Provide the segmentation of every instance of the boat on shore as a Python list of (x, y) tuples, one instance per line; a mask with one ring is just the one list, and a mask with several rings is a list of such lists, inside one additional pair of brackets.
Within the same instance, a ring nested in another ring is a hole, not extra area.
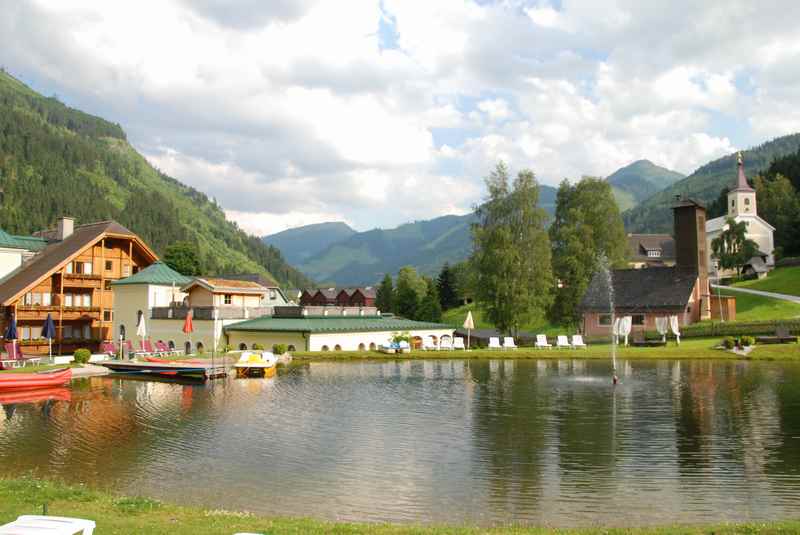
[(29, 390), (39, 388), (49, 388), (62, 386), (70, 382), (72, 378), (72, 370), (69, 368), (59, 370), (34, 373), (16, 373), (0, 374), (0, 392), (19, 390)]

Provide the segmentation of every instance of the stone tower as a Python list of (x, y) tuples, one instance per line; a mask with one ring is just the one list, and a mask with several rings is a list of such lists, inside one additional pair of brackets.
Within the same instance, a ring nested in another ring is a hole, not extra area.
[(756, 199), (756, 192), (748, 183), (744, 171), (742, 153), (739, 151), (737, 160), (738, 172), (737, 183), (728, 193), (728, 216), (732, 217), (743, 216), (753, 216), (757, 215)]
[(711, 315), (710, 300), (710, 289), (708, 275), (708, 260), (706, 232), (706, 208), (699, 202), (684, 198), (678, 198), (673, 208), (674, 218), (674, 231), (676, 254), (676, 269), (691, 270), (697, 274), (698, 280), (698, 293), (696, 306), (699, 306), (701, 320), (710, 319)]

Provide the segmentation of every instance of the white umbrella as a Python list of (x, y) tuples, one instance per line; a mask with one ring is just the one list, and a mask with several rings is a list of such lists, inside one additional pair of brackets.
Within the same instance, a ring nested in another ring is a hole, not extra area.
[(628, 344), (628, 337), (631, 331), (632, 327), (632, 316), (624, 316), (622, 320), (619, 325), (619, 335), (624, 336), (624, 343), (626, 347)]
[(679, 346), (680, 340), (679, 321), (678, 316), (674, 315), (670, 317), (670, 326), (673, 333), (676, 337), (676, 341)]
[(140, 310), (139, 312), (137, 324), (137, 335), (141, 338), (142, 345), (143, 347), (143, 342), (147, 335), (146, 325), (144, 315)]
[(471, 330), (475, 328), (474, 323), (473, 317), (471, 311), (468, 311), (463, 327), (468, 330), (467, 350), (469, 350), (470, 342), (470, 338)]
[(666, 335), (668, 331), (669, 323), (669, 318), (665, 316), (663, 317), (657, 317), (655, 320), (656, 329), (662, 337), (662, 341), (666, 343)]

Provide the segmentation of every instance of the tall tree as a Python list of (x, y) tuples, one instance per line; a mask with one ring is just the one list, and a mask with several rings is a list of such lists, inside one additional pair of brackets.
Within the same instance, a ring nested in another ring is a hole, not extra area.
[(394, 292), (393, 283), (391, 275), (387, 273), (383, 279), (377, 290), (375, 303), (379, 311), (388, 312), (393, 310)]
[(427, 285), (427, 289), (426, 294), (420, 302), (417, 308), (415, 319), (420, 321), (437, 322), (441, 322), (442, 318), (442, 308), (440, 304), (440, 297), (437, 289), (437, 285), (434, 281), (430, 279), (426, 281)]
[(503, 333), (516, 333), (521, 325), (540, 318), (550, 304), (553, 282), (551, 264), (550, 242), (545, 228), (546, 212), (538, 206), (539, 188), (532, 170), (520, 171), (513, 183), (513, 189), (509, 182), (508, 169), (501, 161), (486, 179), (489, 197), (485, 203), (477, 209), (478, 222), (473, 227), (473, 253), (470, 259), (476, 271), (476, 298), (486, 312), (487, 318)]
[(456, 286), (455, 274), (448, 263), (445, 263), (442, 268), (436, 280), (436, 288), (438, 293), (440, 306), (442, 310), (447, 310), (459, 306), (459, 299)]
[(573, 186), (566, 180), (562, 181), (557, 194), (555, 219), (549, 231), (552, 248), (554, 274), (557, 280), (555, 299), (549, 313), (551, 320), (557, 323), (577, 323), (579, 319), (578, 305), (595, 273), (603, 262), (608, 262), (610, 267), (622, 267), (627, 260), (627, 239), (621, 216), (610, 185), (605, 180), (586, 177)]
[(175, 242), (166, 248), (164, 256), (164, 262), (173, 269), (186, 276), (197, 276), (201, 274), (201, 263), (196, 251), (196, 247), (188, 242)]
[(399, 269), (394, 296), (394, 311), (399, 315), (406, 318), (412, 319), (416, 317), (417, 307), (427, 291), (427, 286), (424, 280), (420, 277), (415, 268), (408, 266)]
[(729, 218), (726, 218), (726, 227), (716, 239), (712, 240), (712, 256), (718, 261), (721, 268), (726, 269), (736, 269), (737, 274), (741, 274), (741, 270), (746, 263), (758, 252), (758, 247), (756, 243), (746, 237), (747, 229), (746, 221), (736, 222), (734, 218)]
[[(795, 189), (789, 179), (780, 174), (774, 176), (756, 177), (755, 181), (758, 203), (758, 212), (761, 217), (775, 227), (774, 240), (776, 257), (800, 255), (800, 194)], [(783, 159), (784, 165), (788, 165), (789, 159)]]

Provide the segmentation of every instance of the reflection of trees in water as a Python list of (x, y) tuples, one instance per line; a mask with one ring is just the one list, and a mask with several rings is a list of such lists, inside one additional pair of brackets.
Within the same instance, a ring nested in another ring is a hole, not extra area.
[[(783, 440), (771, 446), (771, 457), (765, 466), (766, 473), (770, 475), (783, 475), (790, 474), (800, 479), (800, 366), (794, 363), (790, 363), (780, 367), (776, 373), (778, 380), (774, 388), (775, 406), (775, 417)], [(794, 485), (795, 490), (800, 493), (800, 481), (795, 478)]]

